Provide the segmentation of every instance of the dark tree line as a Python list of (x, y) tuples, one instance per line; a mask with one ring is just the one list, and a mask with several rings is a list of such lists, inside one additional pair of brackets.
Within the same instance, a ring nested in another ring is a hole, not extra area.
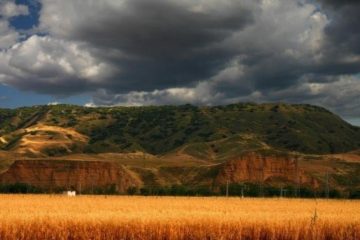
[[(170, 185), (172, 186), (144, 186), (140, 188), (134, 187), (129, 187), (125, 193), (119, 192), (115, 184), (102, 187), (95, 187), (91, 189), (83, 189), (81, 194), (108, 195), (131, 195), (154, 196), (225, 196), (227, 195), (233, 197), (285, 197), (290, 198), (294, 197), (303, 198), (326, 198), (327, 196), (330, 198), (339, 198), (360, 199), (360, 189), (353, 189), (346, 193), (341, 192), (336, 189), (330, 189), (328, 193), (325, 189), (316, 190), (306, 187), (296, 188), (295, 186), (289, 185), (281, 188), (268, 185), (263, 185), (252, 183), (244, 183), (240, 184), (232, 183), (227, 186), (223, 185), (215, 188), (208, 186)], [(0, 193), (19, 193), (24, 194), (29, 193), (33, 194), (42, 193), (60, 193), (68, 189), (63, 188), (43, 189), (24, 183), (17, 183), (13, 184), (4, 184), (0, 185)]]

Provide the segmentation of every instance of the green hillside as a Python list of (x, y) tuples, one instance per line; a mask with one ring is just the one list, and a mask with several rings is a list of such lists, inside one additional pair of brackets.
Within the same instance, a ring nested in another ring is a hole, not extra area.
[(218, 159), (226, 155), (249, 149), (270, 148), (281, 150), (320, 154), (336, 153), (352, 151), (360, 148), (360, 128), (351, 125), (324, 108), (308, 105), (268, 104), (238, 103), (225, 106), (203, 107), (198, 107), (190, 105), (172, 106), (127, 107), (91, 108), (69, 105), (41, 106), (27, 107), (15, 109), (0, 109), (0, 136), (7, 136), (7, 142), (0, 144), (1, 150), (11, 150), (24, 133), (18, 130), (24, 129), (37, 124), (41, 124), (75, 129), (79, 133), (89, 137), (87, 145), (79, 150), (88, 153), (144, 151), (153, 154), (164, 154), (183, 147), (187, 153), (198, 156), (209, 156), (214, 153)]

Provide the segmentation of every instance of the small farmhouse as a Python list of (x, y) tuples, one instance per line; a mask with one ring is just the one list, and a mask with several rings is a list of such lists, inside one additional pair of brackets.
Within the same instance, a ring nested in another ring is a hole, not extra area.
[(63, 194), (67, 196), (72, 197), (76, 196), (76, 191), (64, 191)]

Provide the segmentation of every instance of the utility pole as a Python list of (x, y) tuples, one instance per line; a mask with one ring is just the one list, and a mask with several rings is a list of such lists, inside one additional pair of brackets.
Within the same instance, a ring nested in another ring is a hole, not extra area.
[(226, 197), (230, 196), (229, 195), (229, 180), (227, 180), (226, 183)]
[(263, 155), (261, 159), (260, 158), (261, 163), (260, 174), (260, 197), (264, 197), (263, 185), (264, 183), (264, 166), (265, 158)]
[(287, 191), (289, 190), (282, 188), (284, 187), (281, 187), (280, 192), (280, 198), (286, 197)]
[(327, 200), (329, 197), (329, 174), (330, 173), (326, 172), (326, 196)]
[(51, 172), (50, 188), (50, 193), (53, 194), (53, 185), (55, 184), (54, 171)]
[(296, 184), (297, 182), (296, 191), (296, 197), (300, 197), (300, 176), (299, 171), (298, 156), (296, 156), (295, 159), (296, 175)]
[(68, 165), (67, 168), (67, 191), (70, 191), (69, 187), (70, 177), (70, 169)]

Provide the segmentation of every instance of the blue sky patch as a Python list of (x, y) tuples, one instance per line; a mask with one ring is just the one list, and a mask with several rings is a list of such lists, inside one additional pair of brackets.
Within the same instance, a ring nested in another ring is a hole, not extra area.
[(9, 22), (11, 26), (18, 30), (28, 30), (34, 27), (36, 27), (39, 23), (39, 16), (41, 8), (41, 4), (36, 0), (16, 0), (16, 4), (20, 4), (28, 6), (29, 11), (29, 15), (24, 15), (18, 16), (11, 18)]
[(69, 104), (83, 105), (90, 102), (90, 97), (85, 94), (70, 97), (62, 99), (58, 98), (48, 95), (42, 95), (34, 93), (27, 91), (21, 91), (11, 87), (0, 84), (0, 108), (15, 108), (25, 106), (42, 105), (54, 102)]

